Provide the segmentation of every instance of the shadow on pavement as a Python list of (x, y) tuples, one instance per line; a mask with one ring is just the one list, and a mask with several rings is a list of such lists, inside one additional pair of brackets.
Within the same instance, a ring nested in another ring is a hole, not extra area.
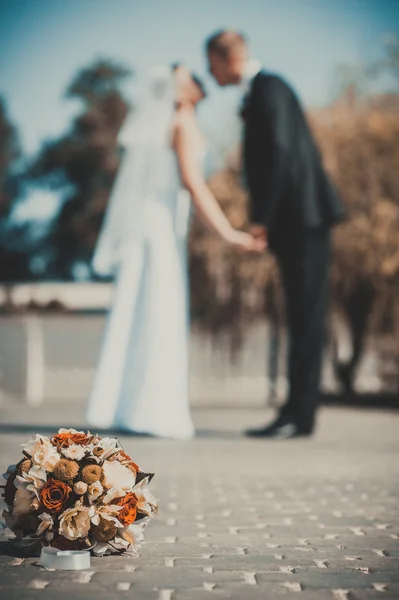
[(399, 410), (399, 393), (394, 393), (382, 392), (380, 393), (337, 394), (329, 393), (323, 393), (321, 399), (321, 404), (329, 406), (338, 406), (350, 408), (354, 407), (376, 409), (392, 409)]
[(25, 543), (17, 542), (13, 540), (7, 541), (0, 541), (0, 556), (5, 556), (17, 558), (36, 558), (40, 556), (41, 544), (36, 542), (32, 543)]

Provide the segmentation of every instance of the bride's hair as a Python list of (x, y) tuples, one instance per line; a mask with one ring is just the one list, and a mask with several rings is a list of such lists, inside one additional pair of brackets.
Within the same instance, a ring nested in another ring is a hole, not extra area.
[[(206, 88), (202, 79), (192, 71), (190, 71), (191, 78), (193, 82), (197, 87), (201, 93), (204, 98), (208, 95), (207, 94)], [(175, 62), (171, 64), (171, 68), (172, 72), (176, 71), (180, 67), (184, 66), (183, 63), (179, 62)]]
[(207, 94), (206, 88), (201, 78), (198, 76), (193, 72), (191, 72), (191, 77), (193, 81), (200, 91), (204, 98), (208, 95)]

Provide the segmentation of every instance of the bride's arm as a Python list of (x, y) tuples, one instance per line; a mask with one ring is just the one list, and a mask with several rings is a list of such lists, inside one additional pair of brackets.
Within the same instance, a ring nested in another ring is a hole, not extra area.
[(189, 192), (196, 208), (198, 215), (208, 229), (215, 233), (223, 240), (240, 248), (248, 250), (261, 250), (258, 241), (248, 234), (234, 229), (226, 217), (208, 186), (205, 180), (198, 157), (197, 139), (193, 132), (192, 115), (181, 115), (175, 127), (174, 146), (178, 159), (182, 183)]

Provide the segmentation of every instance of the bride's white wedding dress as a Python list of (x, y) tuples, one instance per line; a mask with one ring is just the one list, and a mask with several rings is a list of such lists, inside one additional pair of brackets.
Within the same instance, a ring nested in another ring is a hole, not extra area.
[(189, 409), (188, 388), (188, 274), (186, 249), (190, 209), (190, 200), (186, 192), (182, 192), (177, 158), (170, 146), (171, 124), (174, 118), (175, 83), (171, 70), (165, 66), (155, 70), (149, 81), (146, 95), (140, 106), (124, 124), (118, 140), (125, 149), (125, 155), (110, 200), (93, 259), (94, 270), (104, 275), (113, 273), (115, 277), (115, 288), (113, 304), (108, 318), (97, 370), (87, 408), (87, 421), (91, 428), (111, 428), (185, 440), (195, 435)]
[[(144, 206), (140, 220), (140, 232), (125, 243), (120, 252), (113, 303), (107, 323), (98, 366), (87, 410), (87, 420), (90, 427), (111, 428), (179, 439), (191, 438), (195, 433), (189, 410), (188, 385), (188, 272), (186, 252), (190, 207), (190, 198), (181, 188), (177, 159), (173, 151), (169, 150), (165, 155), (166, 162), (162, 186)], [(125, 185), (128, 194), (129, 182), (127, 178)], [(123, 165), (128, 177), (128, 165)]]

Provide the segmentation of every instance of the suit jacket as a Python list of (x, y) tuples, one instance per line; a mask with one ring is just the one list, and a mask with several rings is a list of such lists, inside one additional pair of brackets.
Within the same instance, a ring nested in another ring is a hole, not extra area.
[(280, 78), (262, 71), (254, 78), (245, 106), (244, 166), (251, 199), (252, 222), (265, 224), (270, 234), (285, 227), (299, 229), (329, 227), (344, 218), (344, 212), (341, 202), (322, 165), (322, 161), (299, 101), (290, 87)]

